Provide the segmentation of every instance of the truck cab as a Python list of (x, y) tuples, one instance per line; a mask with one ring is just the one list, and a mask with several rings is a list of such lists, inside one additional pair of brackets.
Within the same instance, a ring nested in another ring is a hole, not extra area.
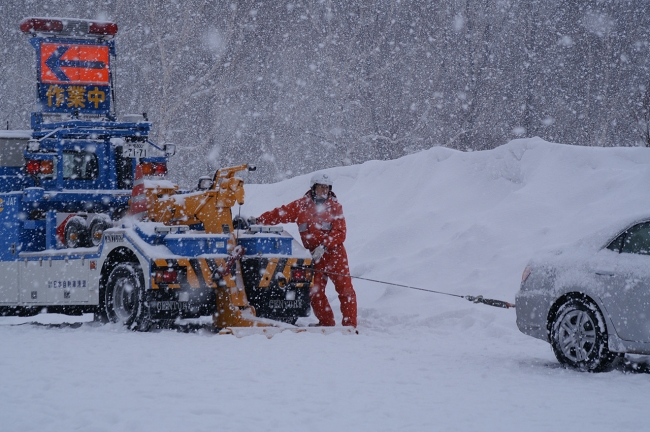
[(159, 147), (147, 139), (151, 124), (140, 117), (141, 121), (121, 122), (97, 122), (73, 120), (56, 123), (40, 123), (41, 117), (35, 114), (32, 120), (33, 134), (25, 147), (24, 160), (23, 187), (39, 187), (47, 191), (56, 191), (49, 203), (49, 207), (62, 212), (99, 212), (109, 214), (113, 220), (120, 219), (128, 205), (136, 165), (140, 164), (147, 176), (160, 177), (167, 175), (167, 160), (175, 151), (174, 146)]
[[(167, 173), (167, 160), (175, 151), (174, 146), (158, 146), (147, 139), (151, 125), (143, 116), (130, 115), (129, 122), (69, 120), (53, 123), (45, 122), (39, 112), (32, 116), (32, 129), (19, 131), (0, 131), (0, 193), (30, 191), (31, 197), (41, 196), (33, 200), (29, 210), (25, 212), (25, 220), (44, 221), (46, 212), (51, 210), (57, 212), (58, 247), (90, 246), (101, 237), (101, 232), (126, 214), (133, 184), (135, 169), (138, 164), (148, 178), (163, 178)], [(101, 219), (101, 223), (91, 226), (94, 219)], [(68, 229), (69, 222), (77, 224)]]

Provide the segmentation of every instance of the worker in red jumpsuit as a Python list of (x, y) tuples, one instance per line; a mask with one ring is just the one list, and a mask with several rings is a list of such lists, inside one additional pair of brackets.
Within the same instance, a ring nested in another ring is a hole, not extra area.
[(347, 254), (343, 243), (346, 237), (346, 224), (342, 208), (332, 190), (332, 180), (326, 173), (317, 173), (311, 179), (311, 188), (302, 198), (265, 213), (256, 218), (250, 218), (250, 222), (267, 225), (275, 225), (281, 223), (297, 223), (304, 247), (310, 250), (313, 259), (315, 274), (313, 287), (310, 292), (311, 306), (321, 326), (335, 326), (334, 315), (325, 293), (328, 276), (332, 279), (340, 301), (343, 318), (342, 322), (344, 326), (357, 326), (357, 309), (356, 294), (351, 282)]

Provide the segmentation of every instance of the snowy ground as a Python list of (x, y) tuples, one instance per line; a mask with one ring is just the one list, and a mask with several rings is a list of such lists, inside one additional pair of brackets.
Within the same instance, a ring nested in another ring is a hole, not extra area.
[[(69, 327), (12, 325), (32, 319), (0, 318), (0, 431), (131, 431), (144, 430), (339, 431), (518, 430), (646, 430), (650, 376), (625, 368), (602, 374), (581, 373), (559, 367), (547, 343), (522, 335), (515, 326), (515, 311), (472, 304), (464, 300), (356, 280), (360, 306), (360, 335), (278, 334), (270, 340), (262, 336), (237, 337), (173, 332), (133, 333), (113, 325)], [(468, 294), (513, 301), (525, 263), (535, 250), (576, 240), (623, 216), (648, 210), (648, 185), (650, 181), (650, 152), (642, 148), (593, 148), (562, 146), (532, 139), (515, 141), (491, 151), (464, 153), (439, 147), (397, 160), (330, 170), (348, 222), (348, 250), (354, 275), (460, 294)], [(307, 188), (308, 177), (298, 177), (275, 185), (249, 185), (242, 214), (253, 215), (299, 197)], [(62, 316), (39, 317), (40, 322), (62, 322)], [(330, 300), (338, 308), (331, 285)]]

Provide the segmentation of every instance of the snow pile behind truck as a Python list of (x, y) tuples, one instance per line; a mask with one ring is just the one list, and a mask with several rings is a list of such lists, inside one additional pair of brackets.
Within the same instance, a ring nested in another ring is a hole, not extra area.
[[(526, 263), (539, 248), (573, 242), (623, 217), (649, 210), (645, 185), (650, 184), (650, 152), (645, 148), (589, 148), (550, 143), (538, 138), (516, 140), (490, 151), (463, 152), (437, 147), (392, 161), (372, 161), (356, 166), (327, 169), (334, 179), (334, 190), (343, 206), (348, 228), (346, 243), (353, 275), (411, 285), (463, 295), (476, 295), (513, 301)], [(370, 303), (388, 313), (402, 312), (406, 321), (418, 320), (418, 316), (468, 307), (461, 300), (354, 280), (355, 287), (368, 287), (359, 291), (361, 310)], [(242, 209), (242, 214), (255, 215), (296, 198), (308, 188), (309, 175), (290, 179), (274, 185), (246, 185), (248, 200)], [(514, 312), (509, 311), (496, 316), (514, 321)], [(297, 236), (294, 226), (287, 226), (287, 230)]]

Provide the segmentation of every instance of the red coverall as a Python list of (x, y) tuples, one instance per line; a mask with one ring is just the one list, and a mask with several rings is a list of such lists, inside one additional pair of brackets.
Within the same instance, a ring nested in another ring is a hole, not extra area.
[(357, 308), (356, 295), (349, 274), (349, 268), (347, 254), (343, 244), (346, 237), (346, 225), (341, 206), (338, 202), (336, 196), (330, 191), (326, 201), (322, 204), (316, 204), (309, 190), (303, 197), (288, 204), (262, 214), (257, 219), (258, 224), (273, 225), (280, 223), (297, 223), (304, 247), (312, 251), (320, 245), (326, 247), (326, 252), (318, 262), (314, 264), (315, 274), (313, 287), (310, 292), (311, 306), (321, 325), (326, 326), (334, 326), (335, 322), (333, 313), (325, 293), (328, 275), (322, 272), (330, 272), (346, 276), (329, 275), (332, 279), (340, 301), (343, 318), (342, 325), (357, 327)]

